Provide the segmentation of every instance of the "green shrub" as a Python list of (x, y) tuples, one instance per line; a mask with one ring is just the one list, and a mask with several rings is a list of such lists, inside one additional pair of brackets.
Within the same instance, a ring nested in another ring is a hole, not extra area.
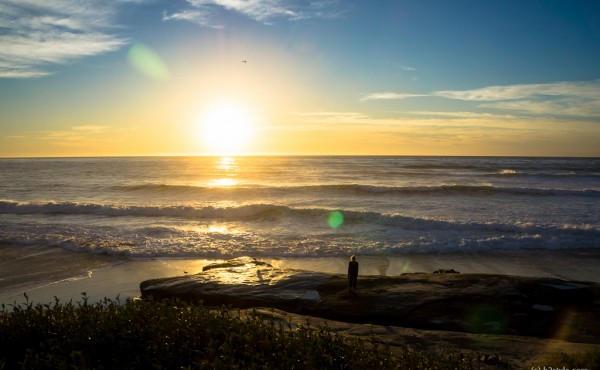
[(105, 298), (103, 302), (89, 304), (84, 293), (82, 303), (60, 303), (57, 298), (53, 304), (35, 305), (28, 302), (23, 305), (2, 306), (0, 313), (0, 368), (169, 368), (232, 369), (384, 369), (400, 368), (421, 369), (473, 369), (475, 363), (455, 354), (438, 352), (426, 356), (419, 352), (404, 348), (392, 356), (388, 347), (371, 340), (348, 339), (325, 328), (311, 328), (309, 324), (298, 327), (264, 321), (256, 315), (242, 318), (231, 309), (210, 310), (201, 306), (178, 301), (129, 300), (123, 303)]

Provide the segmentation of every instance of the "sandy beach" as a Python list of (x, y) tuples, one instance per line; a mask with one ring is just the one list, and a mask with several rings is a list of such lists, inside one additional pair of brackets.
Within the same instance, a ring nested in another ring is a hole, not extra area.
[[(30, 301), (45, 303), (54, 301), (54, 296), (64, 301), (81, 299), (81, 293), (85, 292), (90, 301), (98, 301), (106, 297), (124, 299), (140, 296), (139, 283), (149, 279), (198, 273), (205, 265), (218, 261), (209, 259), (134, 259), (83, 252), (75, 252), (56, 248), (1, 245), (0, 250), (2, 258), (0, 273), (0, 304), (23, 303), (25, 299), (23, 293), (27, 293)], [(580, 250), (534, 250), (490, 251), (475, 253), (384, 255), (359, 255), (360, 275), (375, 275), (392, 276), (413, 272), (432, 272), (438, 269), (453, 269), (462, 273), (477, 273), (537, 277), (554, 277), (566, 280), (600, 282), (596, 267), (600, 265), (600, 251), (592, 249)], [(347, 257), (342, 257), (260, 258), (277, 267), (338, 274), (346, 274)]]

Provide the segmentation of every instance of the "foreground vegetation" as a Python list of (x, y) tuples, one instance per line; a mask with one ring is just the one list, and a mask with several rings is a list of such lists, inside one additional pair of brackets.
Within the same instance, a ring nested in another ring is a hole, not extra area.
[(129, 300), (124, 303), (108, 299), (91, 305), (84, 294), (82, 302), (72, 303), (30, 304), (2, 306), (0, 313), (0, 369), (29, 368), (185, 368), (212, 369), (457, 369), (475, 369), (482, 365), (478, 360), (455, 353), (438, 352), (425, 354), (409, 348), (396, 348), (393, 355), (388, 347), (372, 340), (349, 339), (324, 328), (267, 322), (257, 316), (242, 317), (232, 309), (210, 310), (202, 306), (176, 301)]
[(418, 352), (407, 349), (393, 358), (388, 348), (373, 341), (363, 341), (339, 336), (324, 328), (312, 328), (308, 325), (300, 327), (270, 323), (256, 316), (242, 318), (235, 311), (227, 309), (213, 310), (179, 301), (163, 301), (129, 300), (124, 303), (107, 299), (100, 303), (89, 304), (84, 294), (83, 301), (75, 304), (56, 301), (52, 304), (36, 305), (29, 303), (10, 307), (2, 306), (0, 317), (0, 368), (177, 368), (224, 369), (328, 369), (384, 369), (393, 368), (472, 369), (473, 365), (461, 356), (439, 353), (424, 356)]

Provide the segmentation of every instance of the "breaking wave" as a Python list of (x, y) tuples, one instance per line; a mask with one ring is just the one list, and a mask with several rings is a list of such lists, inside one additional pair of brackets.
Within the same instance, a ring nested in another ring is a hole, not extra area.
[[(32, 202), (0, 201), (0, 214), (33, 215), (89, 215), (113, 217), (159, 217), (189, 219), (216, 219), (248, 221), (266, 219), (274, 219), (286, 217), (307, 218), (319, 218), (326, 217), (335, 209), (319, 208), (295, 208), (283, 205), (271, 204), (252, 204), (227, 207), (178, 205), (179, 206), (165, 206), (151, 205), (147, 206), (127, 205), (109, 205), (85, 203), (63, 202), (48, 202), (42, 203)], [(491, 229), (509, 231), (514, 229), (515, 225), (475, 223), (459, 223), (433, 220), (425, 218), (416, 218), (394, 214), (386, 214), (372, 211), (338, 210), (343, 213), (346, 222), (376, 224), (385, 226), (439, 228), (461, 228), (476, 225), (481, 229)]]
[(63, 202), (47, 202), (43, 203), (33, 202), (0, 201), (0, 214), (20, 214), (75, 215), (122, 216), (155, 217), (200, 218), (229, 218), (233, 219), (266, 216), (276, 214), (290, 209), (288, 207), (275, 205), (264, 204), (244, 205), (236, 207), (215, 207), (211, 206), (199, 207), (181, 205), (175, 206), (148, 206), (126, 205), (110, 205), (87, 203)]
[[(324, 208), (299, 208), (270, 204), (256, 204), (225, 208), (184, 206), (126, 206), (68, 203), (26, 203), (0, 201), (0, 242), (15, 244), (40, 245), (87, 252), (139, 258), (173, 257), (178, 258), (219, 258), (245, 255), (264, 256), (327, 256), (348, 254), (415, 253), (429, 253), (534, 248), (547, 249), (598, 248), (600, 244), (600, 227), (594, 224), (554, 225), (519, 222), (512, 223), (490, 222), (465, 222), (414, 217), (370, 211), (339, 210), (344, 216), (343, 226), (337, 229), (328, 227), (327, 220), (333, 210)], [(50, 215), (80, 215), (75, 223)], [(109, 217), (113, 220), (102, 220), (100, 226), (95, 216)], [(32, 222), (37, 216), (44, 219), (43, 223)], [(23, 219), (20, 215), (29, 215), (34, 218)]]

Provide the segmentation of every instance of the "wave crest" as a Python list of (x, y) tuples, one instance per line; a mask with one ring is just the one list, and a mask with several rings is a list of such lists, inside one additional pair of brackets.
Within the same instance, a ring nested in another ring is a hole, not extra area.
[(190, 218), (246, 218), (274, 214), (289, 210), (289, 207), (269, 204), (254, 204), (235, 207), (215, 207), (211, 206), (199, 207), (181, 205), (175, 206), (144, 206), (122, 205), (108, 205), (88, 203), (62, 202), (19, 202), (2, 200), (0, 204), (0, 214), (42, 214), (75, 215), (84, 214), (88, 215), (111, 216), (169, 217)]
[[(282, 218), (293, 218), (300, 222), (318, 219), (326, 219), (333, 209), (321, 208), (295, 208), (283, 205), (271, 204), (252, 204), (229, 207), (219, 207), (209, 206), (199, 207), (182, 205), (178, 206), (127, 206), (64, 202), (47, 202), (43, 203), (10, 201), (2, 200), (0, 204), (0, 214), (30, 214), (53, 215), (91, 215), (115, 217), (133, 216), (138, 217), (160, 217), (194, 219), (220, 219), (248, 221), (266, 219), (276, 220)], [(418, 218), (396, 214), (387, 214), (371, 211), (345, 210), (338, 210), (343, 214), (345, 223), (349, 225), (368, 224), (412, 230), (465, 230), (536, 233), (553, 229), (559, 230), (563, 233), (600, 233), (600, 231), (591, 225), (587, 224), (580, 227), (576, 225), (563, 225), (559, 227), (537, 226), (526, 223), (522, 224), (517, 223), (512, 224), (464, 222)]]
[[(600, 229), (597, 224), (536, 224), (529, 222), (502, 223), (498, 222), (465, 222), (413, 217), (404, 215), (341, 209), (344, 219), (343, 227), (332, 229), (327, 226), (327, 218), (333, 210), (325, 208), (297, 208), (273, 204), (254, 204), (223, 208), (194, 206), (125, 206), (63, 202), (30, 203), (0, 200), (0, 214), (63, 215), (82, 215), (116, 217), (138, 217), (137, 220), (106, 222), (101, 226), (92, 218), (81, 217), (76, 224), (67, 224), (46, 216), (44, 225), (22, 222), (20, 217), (6, 217), (7, 222), (0, 224), (0, 242), (54, 246), (97, 253), (144, 257), (166, 256), (171, 257), (225, 256), (241, 254), (266, 255), (333, 255), (349, 252), (358, 253), (444, 252), (504, 248), (596, 248), (600, 239)], [(199, 225), (211, 225), (214, 221), (232, 225), (232, 231), (199, 227)], [(192, 220), (171, 222), (170, 218)], [(142, 217), (154, 218), (145, 221)]]

